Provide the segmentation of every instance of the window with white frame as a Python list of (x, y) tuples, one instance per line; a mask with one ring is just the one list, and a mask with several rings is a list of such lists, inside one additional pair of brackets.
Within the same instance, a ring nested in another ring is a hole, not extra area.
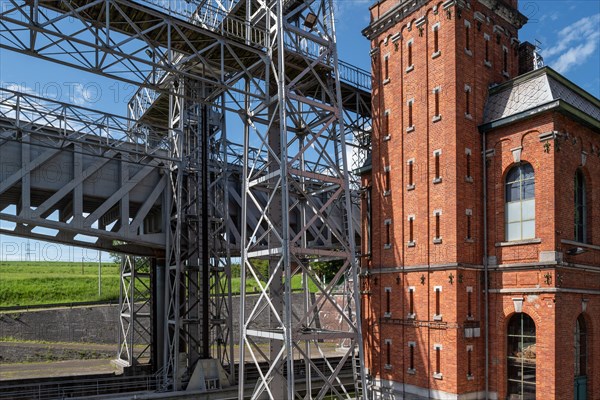
[(473, 363), (472, 357), (473, 349), (473, 345), (468, 345), (466, 346), (467, 356), (467, 380), (472, 380), (474, 376), (473, 375), (473, 367), (472, 363)]
[(411, 39), (407, 41), (407, 66), (406, 71), (407, 73), (413, 70), (414, 69), (413, 58), (413, 45), (414, 41), (415, 40)]
[(490, 53), (490, 37), (488, 34), (484, 34), (484, 47), (485, 45), (484, 52), (484, 65), (488, 67), (491, 67)]
[(415, 217), (414, 215), (410, 215), (408, 216), (409, 234), (408, 247), (414, 247), (416, 243), (415, 244), (414, 229), (414, 223)]
[(390, 140), (391, 136), (390, 127), (390, 110), (385, 110), (384, 114), (383, 115), (383, 141), (385, 141)]
[(415, 315), (415, 310), (414, 305), (415, 307), (414, 301), (414, 297), (415, 287), (411, 285), (408, 289), (409, 300), (408, 303), (408, 311), (407, 318), (412, 319), (414, 319), (416, 314)]
[(408, 116), (407, 121), (408, 119), (408, 125), (406, 129), (408, 133), (409, 132), (413, 131), (415, 129), (414, 122), (414, 98), (413, 100), (412, 98), (408, 100), (407, 105), (408, 111), (407, 109)]
[(433, 320), (436, 321), (442, 320), (441, 305), (441, 299), (442, 287), (440, 286), (436, 286), (434, 287), (435, 299), (435, 312), (433, 316)]
[(433, 151), (434, 161), (434, 174), (433, 184), (437, 184), (442, 182), (441, 169), (441, 162), (440, 162), (442, 151), (441, 149), (436, 149), (438, 150)]
[(441, 55), (441, 51), (439, 47), (439, 33), (440, 23), (438, 22), (432, 26), (433, 38), (433, 43), (434, 51), (432, 55), (432, 58), (436, 58), (440, 56)]
[(392, 367), (391, 359), (392, 360), (391, 354), (391, 350), (392, 340), (390, 339), (385, 339), (384, 344), (385, 344), (386, 352), (386, 363), (384, 367), (386, 369), (391, 369)]
[(436, 379), (442, 379), (443, 375), (441, 371), (441, 357), (442, 345), (440, 344), (434, 344), (433, 349), (434, 347), (435, 357), (435, 366), (433, 376)]
[(441, 230), (441, 221), (442, 211), (441, 209), (437, 209), (433, 211), (433, 216), (435, 220), (434, 229), (435, 229), (434, 234), (433, 242), (434, 244), (438, 244), (442, 243)]
[(471, 44), (471, 37), (470, 39), (471, 33), (471, 24), (468, 20), (464, 20), (465, 32), (465, 53), (470, 56), (472, 55)]
[(409, 353), (409, 359), (408, 368), (407, 372), (410, 374), (414, 374), (416, 373), (415, 362), (415, 356), (416, 342), (412, 341), (408, 341)]
[(414, 165), (415, 161), (413, 157), (407, 161), (408, 182), (407, 186), (407, 190), (412, 190), (415, 188), (414, 177)]
[(510, 169), (506, 176), (505, 193), (505, 236), (507, 241), (511, 241), (527, 239), (531, 239), (535, 237), (535, 180), (533, 167), (529, 163), (523, 162), (516, 165)]
[(466, 229), (467, 231), (466, 236), (466, 240), (468, 241), (472, 241), (472, 209), (467, 209), (465, 210), (466, 220)]
[(471, 110), (471, 88), (468, 84), (464, 86), (465, 100), (465, 117), (470, 119), (471, 117), (472, 119)]
[(391, 166), (385, 166), (384, 169), (384, 187), (383, 196), (389, 196), (391, 193), (391, 175), (390, 177), (391, 170)]
[(391, 291), (392, 291), (391, 287), (385, 287), (386, 303), (386, 310), (384, 314), (385, 319), (386, 318), (390, 318), (392, 314), (391, 313)]
[(441, 120), (440, 107), (440, 97), (441, 87), (439, 86), (435, 88), (434, 88), (432, 92), (434, 96), (434, 115), (432, 119), (432, 122), (436, 122)]
[(391, 247), (391, 219), (386, 219), (384, 220), (385, 234), (385, 238), (384, 249), (390, 249)]

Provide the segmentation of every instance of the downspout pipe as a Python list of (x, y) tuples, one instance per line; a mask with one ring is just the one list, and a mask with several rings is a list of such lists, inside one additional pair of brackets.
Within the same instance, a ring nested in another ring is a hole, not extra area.
[(482, 167), (483, 175), (482, 179), (483, 193), (483, 257), (484, 279), (484, 320), (485, 328), (484, 332), (485, 362), (485, 399), (489, 398), (489, 285), (488, 256), (488, 237), (487, 214), (487, 165), (486, 161), (487, 157), (486, 140), (486, 132), (482, 131)]

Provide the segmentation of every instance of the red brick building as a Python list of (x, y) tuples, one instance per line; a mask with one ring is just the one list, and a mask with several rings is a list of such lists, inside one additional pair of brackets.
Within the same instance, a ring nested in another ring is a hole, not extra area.
[(517, 10), (517, 1), (485, 0), (460, 1), (382, 0), (371, 6), (371, 24), (362, 32), (371, 40), (373, 133), (370, 162), (362, 168), (364, 194), (362, 267), (363, 323), (366, 361), (376, 399), (600, 399), (600, 101), (548, 68), (534, 69), (532, 45), (518, 41), (518, 30), (527, 20)]

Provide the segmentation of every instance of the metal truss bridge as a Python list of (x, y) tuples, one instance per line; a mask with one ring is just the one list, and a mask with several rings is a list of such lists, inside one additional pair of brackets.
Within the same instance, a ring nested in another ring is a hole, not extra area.
[[(1, 233), (123, 253), (121, 284), (121, 329), (119, 360), (131, 369), (147, 364), (160, 380), (161, 390), (206, 390), (234, 385), (245, 380), (244, 362), (235, 370), (234, 354), (255, 364), (258, 378), (250, 391), (240, 383), (239, 397), (283, 399), (304, 398), (363, 398), (365, 385), (355, 242), (360, 241), (356, 182), (350, 173), (352, 158), (356, 166), (363, 161), (369, 146), (371, 74), (338, 60), (332, 0), (146, 0), (7, 0), (0, 12), (0, 47), (139, 86), (129, 103), (125, 117), (6, 90), (0, 90), (0, 219), (8, 222)], [(239, 330), (233, 335), (232, 259), (241, 264)], [(336, 276), (325, 285), (312, 267), (320, 261), (338, 265)], [(302, 276), (302, 301), (292, 300), (292, 277)], [(351, 362), (354, 376), (351, 386), (339, 374)], [(249, 303), (245, 287), (252, 282), (260, 294)], [(321, 323), (324, 309), (337, 324)], [(236, 117), (234, 135), (226, 125)], [(306, 384), (295, 386), (299, 373)], [(336, 346), (335, 358), (325, 350)]]

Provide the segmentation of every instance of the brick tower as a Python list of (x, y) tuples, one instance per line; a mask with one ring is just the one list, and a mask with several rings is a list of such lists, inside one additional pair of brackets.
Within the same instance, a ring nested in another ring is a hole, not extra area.
[[(363, 244), (362, 255), (363, 326), (367, 368), (371, 377), (375, 398), (518, 399), (577, 398), (577, 385), (585, 388), (587, 398), (600, 398), (600, 379), (592, 377), (600, 365), (600, 340), (590, 340), (600, 327), (600, 102), (549, 68), (534, 69), (531, 44), (518, 42), (518, 30), (527, 20), (517, 9), (517, 0), (428, 1), (381, 0), (370, 7), (371, 23), (362, 33), (371, 41), (373, 86), (372, 101), (373, 120), (372, 151), (369, 162), (361, 169), (363, 188)], [(559, 354), (568, 362), (573, 374), (565, 381), (555, 372)], [(583, 234), (574, 236), (573, 215), (579, 215)], [(584, 358), (572, 349), (584, 338)], [(548, 363), (543, 370), (536, 367), (536, 358)], [(585, 186), (577, 203), (577, 189), (583, 180)], [(568, 335), (569, 341), (559, 343), (560, 334)]]

